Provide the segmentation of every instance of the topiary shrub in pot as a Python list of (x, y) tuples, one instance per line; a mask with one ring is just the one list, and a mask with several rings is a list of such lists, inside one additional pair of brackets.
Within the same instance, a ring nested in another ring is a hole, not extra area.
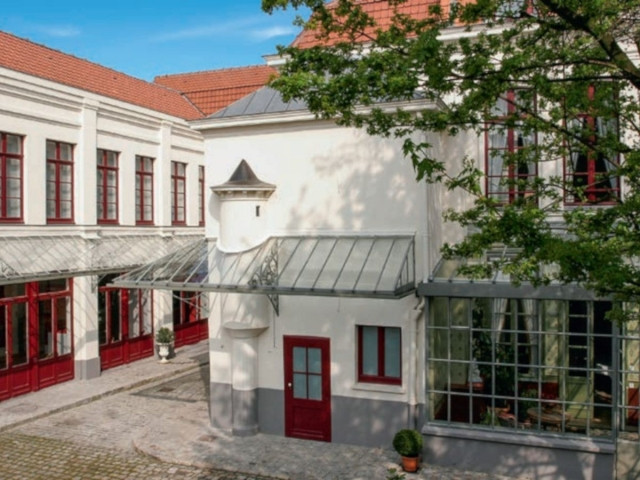
[(414, 472), (418, 469), (420, 461), (420, 457), (423, 447), (423, 439), (421, 433), (412, 429), (402, 429), (395, 434), (393, 441), (393, 446), (397, 453), (401, 455), (403, 469), (408, 472)]
[(166, 363), (168, 362), (167, 358), (170, 356), (171, 348), (175, 338), (175, 335), (173, 331), (165, 327), (162, 327), (156, 332), (155, 339), (158, 350), (158, 353), (161, 359), (161, 363)]

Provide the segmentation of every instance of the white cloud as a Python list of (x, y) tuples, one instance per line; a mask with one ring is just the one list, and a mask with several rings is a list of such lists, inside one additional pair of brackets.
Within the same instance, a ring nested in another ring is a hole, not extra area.
[(254, 31), (250, 32), (251, 37), (259, 41), (267, 40), (273, 38), (277, 37), (293, 35), (297, 33), (298, 29), (293, 26), (273, 26), (267, 28), (252, 30)]
[(261, 41), (276, 37), (294, 34), (298, 31), (293, 25), (285, 26), (281, 26), (265, 25), (265, 18), (261, 16), (259, 17), (251, 17), (235, 21), (219, 22), (213, 22), (210, 24), (201, 24), (178, 30), (163, 33), (151, 38), (152, 41), (161, 42), (190, 39), (209, 38), (220, 36), (239, 37), (250, 38), (254, 40)]
[(73, 37), (77, 36), (81, 34), (81, 30), (76, 27), (68, 25), (61, 25), (57, 26), (53, 25), (33, 25), (32, 29), (46, 35), (53, 37), (64, 38)]

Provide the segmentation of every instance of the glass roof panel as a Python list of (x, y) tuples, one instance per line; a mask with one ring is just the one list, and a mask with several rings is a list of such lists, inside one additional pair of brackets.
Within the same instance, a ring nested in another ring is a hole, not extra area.
[(375, 296), (396, 297), (403, 296), (415, 289), (415, 280), (413, 250), (413, 237), (377, 237), (368, 236), (346, 237), (309, 236), (305, 237), (272, 237), (259, 246), (245, 252), (229, 253), (219, 250), (214, 240), (203, 240), (194, 243), (171, 255), (119, 277), (114, 283), (120, 286), (144, 288), (187, 288), (191, 290), (282, 294)]
[(49, 236), (0, 237), (0, 284), (33, 281), (48, 278), (55, 278), (122, 271), (151, 262), (166, 253), (182, 246), (194, 239), (195, 235), (164, 237), (157, 235), (119, 235), (90, 237), (86, 238), (79, 235), (57, 235)]

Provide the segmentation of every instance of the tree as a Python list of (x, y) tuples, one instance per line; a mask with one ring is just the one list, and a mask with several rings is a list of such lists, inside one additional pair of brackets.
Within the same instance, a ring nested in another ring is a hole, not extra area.
[[(448, 211), (445, 218), (476, 229), (461, 243), (444, 246), (444, 255), (469, 257), (481, 254), (497, 243), (515, 249), (516, 255), (484, 266), (473, 267), (473, 275), (487, 275), (497, 267), (511, 274), (513, 281), (576, 283), (625, 303), (640, 300), (640, 128), (639, 115), (640, 71), (640, 3), (636, 0), (484, 0), (451, 2), (432, 0), (387, 0), (394, 16), (388, 21), (376, 23), (370, 1), (338, 0), (326, 4), (321, 0), (263, 0), (263, 9), (309, 7), (310, 19), (297, 22), (319, 39), (318, 45), (304, 47), (280, 47), (280, 53), (289, 57), (279, 77), (271, 83), (287, 99), (302, 99), (318, 117), (334, 119), (338, 124), (365, 128), (370, 134), (403, 139), (404, 153), (415, 167), (418, 180), (444, 183), (449, 189), (464, 189), (475, 198), (472, 207), (462, 211)], [(415, 131), (439, 132), (454, 136), (471, 130), (488, 136), (488, 169), (480, 168), (475, 158), (445, 159), (430, 156), (430, 143), (415, 141)], [(383, 109), (385, 101), (419, 101), (443, 103), (443, 108), (416, 111)], [(559, 163), (563, 168), (548, 168)]]

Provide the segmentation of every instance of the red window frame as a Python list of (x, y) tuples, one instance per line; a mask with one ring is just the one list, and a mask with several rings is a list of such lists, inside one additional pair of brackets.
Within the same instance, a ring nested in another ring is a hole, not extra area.
[[(516, 200), (533, 194), (534, 192), (526, 188), (522, 191), (519, 187), (522, 180), (534, 179), (538, 175), (536, 163), (532, 172), (523, 173), (518, 171), (519, 165), (508, 164), (506, 176), (508, 180), (506, 186), (501, 179), (505, 177), (502, 173), (504, 166), (498, 174), (491, 174), (492, 151), (504, 151), (503, 162), (506, 156), (512, 155), (525, 146), (518, 143), (523, 140), (523, 136), (519, 135), (517, 127), (505, 126), (506, 121), (518, 115), (517, 100), (518, 90), (509, 90), (503, 97), (506, 103), (507, 111), (505, 115), (492, 115), (486, 126), (485, 135), (485, 188), (486, 196), (498, 200), (499, 203), (504, 205), (512, 203)], [(506, 143), (504, 147), (491, 146), (491, 137), (493, 125), (500, 125), (506, 137)], [(533, 144), (537, 144), (537, 137), (534, 133)]]
[(172, 225), (186, 225), (186, 163), (172, 161), (171, 170), (171, 213)]
[(199, 166), (198, 169), (199, 194), (199, 226), (204, 226), (205, 222), (205, 171), (204, 166)]
[[(616, 175), (611, 177), (615, 181), (616, 187), (600, 187), (607, 180), (598, 180), (598, 175), (606, 173), (606, 162), (619, 165), (619, 156), (612, 160), (600, 158), (594, 148), (587, 148), (585, 153), (586, 170), (575, 171), (571, 164), (573, 160), (570, 146), (570, 151), (564, 162), (564, 181), (565, 185), (564, 198), (565, 205), (585, 205), (594, 204), (609, 205), (617, 203), (620, 198), (620, 177)], [(588, 139), (588, 145), (595, 146), (598, 142), (597, 123), (599, 118), (591, 112), (585, 112), (575, 116), (576, 120), (582, 122), (591, 133)], [(572, 185), (578, 181), (584, 189), (585, 200), (581, 200), (578, 195), (573, 195), (571, 190), (565, 186)], [(596, 89), (592, 84), (587, 89), (587, 101), (593, 101)], [(599, 161), (605, 167), (605, 171), (598, 169)]]
[[(68, 143), (50, 140), (47, 140), (46, 144), (47, 160), (47, 185), (46, 190), (47, 212), (47, 223), (73, 223), (74, 217), (74, 146)], [(68, 182), (64, 180), (63, 169), (69, 168), (70, 173)], [(63, 205), (68, 204), (68, 216), (63, 215)], [(65, 160), (63, 153), (68, 147), (69, 151), (69, 158)], [(50, 171), (52, 172), (52, 177), (48, 176)], [(65, 186), (68, 186), (65, 194)], [(67, 194), (68, 198), (64, 198)]]
[[(8, 133), (0, 132), (0, 221), (16, 223), (22, 222), (23, 218), (23, 188), (24, 149), (23, 145), (24, 137), (17, 135)], [(8, 152), (8, 146), (10, 137), (18, 140), (19, 152)], [(9, 193), (11, 189), (10, 183), (19, 182), (18, 195), (12, 197)], [(13, 175), (9, 165), (12, 161), (17, 161), (19, 165), (17, 176)], [(17, 212), (12, 215), (11, 210), (7, 204), (17, 201), (18, 205)]]
[[(150, 157), (140, 156), (135, 156), (136, 170), (136, 191), (135, 195), (136, 221), (136, 225), (153, 225), (154, 221), (154, 196), (153, 177), (154, 159)], [(145, 202), (145, 193), (150, 200), (149, 202)], [(149, 184), (150, 188), (145, 188), (145, 181)], [(145, 211), (150, 212), (145, 215)]]
[[(118, 152), (102, 149), (97, 149), (97, 168), (98, 172), (97, 181), (97, 222), (103, 224), (118, 224), (118, 206), (119, 188), (118, 175), (119, 171), (118, 166)], [(110, 202), (108, 192), (114, 189), (114, 200)], [(109, 218), (109, 209), (110, 205), (115, 213), (113, 218)]]
[[(394, 385), (402, 385), (402, 341), (401, 330), (399, 327), (369, 326), (359, 325), (357, 328), (358, 342), (358, 350), (357, 354), (358, 362), (358, 381), (365, 383), (376, 383)], [(364, 328), (373, 328), (377, 330), (377, 374), (373, 375), (364, 372), (365, 359), (364, 358), (364, 345), (363, 336)], [(386, 332), (391, 329), (395, 330), (399, 334), (400, 342), (398, 349), (398, 354), (400, 358), (397, 359), (399, 367), (397, 376), (393, 376), (385, 372), (385, 365), (387, 353), (385, 347)]]
[(201, 297), (198, 292), (180, 291), (173, 291), (173, 325), (176, 326), (196, 322), (204, 319), (202, 310)]

